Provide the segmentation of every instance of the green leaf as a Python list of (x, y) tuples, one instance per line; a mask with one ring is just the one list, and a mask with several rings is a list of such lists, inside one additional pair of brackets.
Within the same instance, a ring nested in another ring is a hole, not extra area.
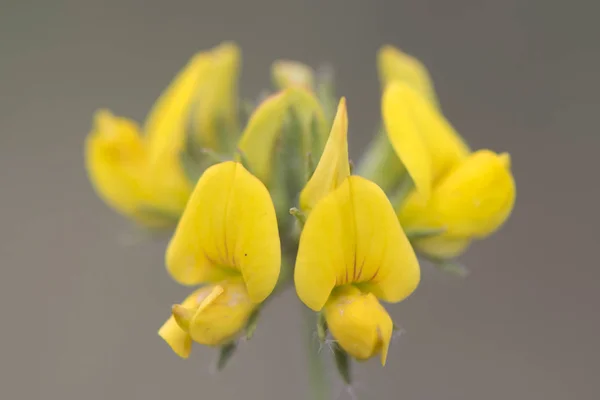
[(219, 348), (219, 357), (217, 363), (217, 370), (219, 371), (223, 370), (235, 352), (237, 348), (237, 344), (235, 342), (231, 342)]
[(417, 229), (404, 231), (409, 240), (413, 240), (427, 238), (437, 236), (446, 232), (446, 228), (428, 228), (430, 229), (424, 228), (426, 229)]
[(258, 308), (254, 311), (253, 311), (249, 318), (245, 328), (245, 336), (246, 340), (251, 340), (257, 327), (260, 313), (260, 308)]
[(336, 343), (333, 347), (335, 362), (338, 371), (340, 375), (343, 380), (347, 385), (351, 385), (352, 381), (351, 380), (351, 362), (349, 357), (347, 353)]

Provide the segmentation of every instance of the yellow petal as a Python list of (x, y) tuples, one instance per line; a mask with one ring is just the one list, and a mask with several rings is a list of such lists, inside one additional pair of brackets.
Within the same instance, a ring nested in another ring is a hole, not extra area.
[(468, 147), (460, 136), (440, 111), (439, 111), (419, 93), (406, 85), (404, 89), (407, 102), (411, 104), (417, 128), (422, 137), (428, 151), (430, 157), (432, 178), (435, 183), (436, 181), (469, 155), (470, 151)]
[(444, 260), (454, 259), (466, 251), (472, 240), (468, 238), (457, 238), (447, 234), (442, 234), (438, 236), (415, 240), (413, 244), (415, 248), (419, 252), (435, 259)]
[(449, 233), (456, 236), (482, 238), (494, 232), (504, 223), (510, 214), (514, 205), (516, 193), (515, 183), (510, 168), (510, 163), (508, 155), (499, 155), (487, 150), (481, 150), (474, 153), (445, 177), (436, 188), (433, 200), (432, 210), (445, 224)]
[[(159, 336), (165, 340), (176, 354), (183, 358), (188, 358), (191, 351), (192, 340), (189, 334), (180, 327), (173, 316), (171, 316), (158, 331)], [(192, 308), (196, 307), (198, 302), (198, 295), (205, 289), (204, 288), (194, 292), (183, 301), (182, 306)]]
[(240, 49), (234, 43), (226, 42), (211, 50), (211, 66), (207, 73), (207, 78), (203, 80), (199, 86), (197, 97), (197, 103), (195, 117), (195, 127), (199, 142), (205, 147), (217, 150), (220, 140), (217, 135), (225, 133), (223, 131), (234, 133), (238, 130), (238, 100), (237, 96), (241, 59)]
[(385, 87), (382, 102), (382, 116), (388, 136), (393, 147), (413, 181), (416, 188), (424, 199), (429, 198), (433, 177), (431, 156), (418, 126), (414, 109), (414, 102), (413, 91), (405, 83), (394, 82)]
[(143, 180), (145, 175), (146, 155), (138, 126), (132, 121), (122, 118), (116, 117), (107, 110), (101, 110), (95, 113), (93, 128), (86, 141), (86, 165), (90, 179), (98, 195), (113, 208), (126, 215), (133, 216), (139, 204), (147, 200), (148, 195)]
[(253, 172), (261, 181), (268, 183), (271, 175), (271, 168), (275, 145), (283, 124), (284, 117), (288, 106), (288, 99), (287, 92), (279, 92), (263, 101), (254, 112), (250, 118), (237, 147), (243, 152)]
[(378, 68), (382, 87), (386, 87), (390, 83), (396, 81), (404, 82), (409, 85), (430, 101), (432, 105), (437, 106), (438, 102), (430, 75), (424, 65), (417, 59), (389, 45), (385, 45), (379, 50), (377, 58), (378, 64)]
[(322, 308), (334, 287), (349, 284), (356, 284), (385, 301), (392, 302), (401, 301), (413, 292), (419, 283), (420, 271), (416, 257), (409, 242), (399, 224), (392, 207), (383, 191), (376, 185), (360, 177), (351, 176), (318, 203), (309, 216), (301, 235), (295, 270), (295, 283), (298, 296), (307, 306), (316, 311)]
[(325, 196), (340, 185), (350, 174), (348, 155), (348, 147), (347, 138), (348, 122), (345, 98), (341, 98), (329, 137), (322, 155), (314, 173), (300, 194), (300, 204), (303, 210), (308, 212)]
[(348, 354), (359, 360), (366, 360), (379, 353), (382, 365), (385, 365), (393, 330), (393, 322), (389, 315), (373, 294), (369, 293), (365, 294), (353, 287), (344, 287), (336, 291), (324, 307), (324, 313), (329, 330), (336, 341)]
[(162, 157), (164, 153), (171, 154), (178, 154), (184, 147), (191, 109), (196, 97), (199, 84), (203, 78), (205, 79), (211, 66), (211, 58), (209, 52), (201, 52), (194, 56), (166, 89), (153, 106), (146, 119), (144, 130), (148, 142), (149, 156), (152, 161)]
[(198, 290), (196, 297), (196, 304), (178, 307), (174, 307), (174, 315), (177, 322), (181, 323), (179, 312), (192, 316), (185, 321), (182, 328), (188, 329), (189, 334), (193, 340), (204, 345), (215, 346), (226, 344), (235, 338), (245, 327), (250, 316), (256, 308), (256, 304), (251, 300), (245, 286), (242, 282), (222, 282), (216, 285), (210, 285)]
[(272, 64), (272, 76), (276, 86), (281, 90), (291, 87), (298, 86), (309, 90), (313, 90), (314, 84), (314, 71), (308, 66), (300, 62), (285, 60), (278, 60)]
[(252, 301), (261, 303), (272, 291), (279, 275), (281, 257), (279, 236), (274, 207), (266, 187), (240, 164), (233, 162), (224, 162), (208, 168), (198, 182), (183, 214), (167, 250), (166, 259), (167, 269), (178, 282), (189, 285), (205, 282), (221, 280), (224, 276), (241, 273)]

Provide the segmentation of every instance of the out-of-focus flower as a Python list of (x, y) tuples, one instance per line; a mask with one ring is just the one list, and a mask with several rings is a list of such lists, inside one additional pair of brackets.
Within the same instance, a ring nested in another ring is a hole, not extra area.
[(416, 189), (405, 201), (397, 206), (400, 223), (407, 232), (439, 232), (428, 237), (422, 237), (412, 240), (416, 249), (434, 259), (448, 259), (456, 257), (466, 249), (472, 240), (486, 237), (499, 228), (509, 216), (514, 204), (515, 194), (515, 184), (510, 169), (509, 154), (499, 155), (487, 150), (482, 150), (472, 153), (444, 116), (420, 93), (407, 83), (400, 81), (392, 81), (385, 87), (382, 103), (382, 114), (389, 140), (397, 155), (402, 162)]
[(114, 209), (144, 226), (155, 228), (173, 226), (182, 212), (193, 186), (187, 176), (180, 160), (190, 136), (203, 147), (220, 151), (218, 137), (221, 131), (237, 129), (237, 101), (236, 92), (239, 64), (239, 52), (233, 44), (225, 43), (209, 51), (199, 53), (193, 57), (159, 98), (148, 115), (142, 130), (132, 121), (116, 116), (104, 109), (96, 113), (94, 125), (86, 141), (85, 151), (88, 174), (97, 193)]
[[(239, 163), (230, 161), (218, 164), (207, 169), (198, 182), (176, 229), (166, 253), (167, 270), (177, 282), (186, 285), (208, 284), (173, 309), (173, 319), (169, 319), (161, 329), (159, 333), (179, 355), (185, 357), (189, 354), (190, 340), (213, 346), (225, 344), (237, 335), (255, 309), (267, 298), (274, 288), (279, 275), (281, 260), (280, 241), (274, 207), (266, 187)], [(174, 320), (179, 328), (174, 327)]]
[(412, 293), (417, 286), (420, 278), (420, 270), (416, 257), (408, 240), (401, 228), (393, 208), (383, 191), (375, 184), (361, 177), (350, 176), (347, 155), (347, 119), (344, 99), (341, 100), (335, 122), (317, 169), (302, 194), (305, 210), (310, 213), (301, 234), (294, 276), (298, 296), (311, 309), (318, 312), (325, 307), (325, 317), (332, 333), (346, 352), (358, 359), (366, 359), (380, 352), (384, 364), (392, 331), (389, 317), (376, 298), (389, 302), (399, 302)]
[(280, 89), (284, 89), (297, 86), (312, 91), (314, 90), (314, 71), (308, 66), (299, 62), (287, 60), (278, 60), (272, 64), (272, 75), (275, 85)]

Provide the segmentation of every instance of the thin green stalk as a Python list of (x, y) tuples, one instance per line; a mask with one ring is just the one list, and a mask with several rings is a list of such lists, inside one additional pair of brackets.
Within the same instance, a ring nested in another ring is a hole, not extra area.
[(305, 345), (307, 350), (310, 387), (310, 400), (326, 400), (330, 398), (329, 396), (330, 390), (329, 386), (323, 358), (321, 356), (318, 350), (318, 345), (314, 336), (317, 319), (316, 321), (317, 315), (308, 308), (304, 308), (303, 312), (305, 325)]

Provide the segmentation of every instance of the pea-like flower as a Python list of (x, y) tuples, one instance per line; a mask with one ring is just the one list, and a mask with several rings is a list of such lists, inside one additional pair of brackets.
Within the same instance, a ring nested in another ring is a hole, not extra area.
[(272, 292), (279, 276), (281, 260), (280, 242), (275, 211), (269, 193), (263, 183), (244, 168), (240, 163), (229, 161), (208, 168), (197, 183), (166, 252), (166, 262), (168, 271), (177, 282), (186, 285), (206, 285), (194, 293), (181, 304), (173, 307), (173, 315), (158, 332), (161, 336), (181, 358), (189, 355), (192, 340), (212, 347), (228, 343), (237, 336), (253, 312)]
[(401, 228), (393, 208), (383, 191), (376, 184), (357, 176), (350, 176), (347, 151), (347, 116), (344, 99), (341, 100), (325, 150), (314, 174), (301, 195), (301, 205), (309, 215), (301, 234), (295, 270), (295, 283), (298, 296), (313, 311), (323, 311), (331, 333), (345, 351), (357, 359), (364, 360), (380, 352), (382, 364), (385, 363), (393, 325), (389, 316), (377, 299), (389, 302), (400, 302), (414, 291), (420, 281), (420, 270), (416, 257), (408, 240)]
[(133, 121), (117, 116), (106, 110), (101, 110), (96, 113), (92, 130), (87, 139), (85, 148), (86, 164), (90, 180), (99, 196), (111, 207), (142, 225), (155, 228), (173, 226), (181, 214), (193, 187), (187, 176), (181, 163), (181, 157), (190, 135), (205, 148), (218, 149), (217, 125), (227, 125), (234, 129), (237, 125), (237, 105), (236, 90), (239, 61), (239, 51), (233, 44), (225, 43), (210, 51), (198, 53), (189, 62), (155, 103), (146, 120), (142, 129)]
[[(456, 257), (465, 250), (473, 239), (481, 239), (496, 231), (507, 219), (513, 208), (515, 197), (515, 185), (510, 168), (510, 158), (508, 154), (497, 154), (488, 150), (480, 150), (472, 153), (462, 139), (431, 100), (431, 84), (427, 84), (428, 79), (417, 80), (418, 86), (405, 76), (426, 76), (421, 73), (395, 75), (388, 73), (382, 101), (382, 115), (389, 140), (416, 189), (398, 205), (398, 215), (402, 226), (408, 232), (440, 232), (433, 236), (413, 239), (413, 243), (419, 251), (435, 259), (447, 259)], [(420, 72), (424, 66), (407, 62), (399, 54), (389, 50), (388, 58), (396, 56), (395, 65), (403, 65), (406, 70), (414, 69)]]

